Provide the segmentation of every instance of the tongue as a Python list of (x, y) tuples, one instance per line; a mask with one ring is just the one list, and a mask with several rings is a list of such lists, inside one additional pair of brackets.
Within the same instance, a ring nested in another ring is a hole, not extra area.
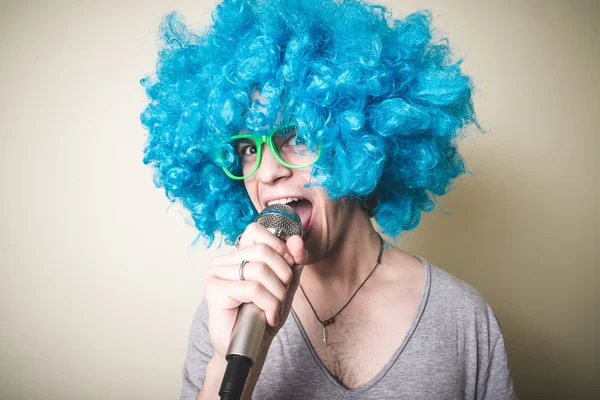
[(312, 212), (312, 205), (309, 201), (305, 200), (298, 200), (300, 201), (295, 201), (287, 204), (291, 207), (299, 214), (302, 224), (303, 232), (305, 233), (309, 226), (311, 218)]

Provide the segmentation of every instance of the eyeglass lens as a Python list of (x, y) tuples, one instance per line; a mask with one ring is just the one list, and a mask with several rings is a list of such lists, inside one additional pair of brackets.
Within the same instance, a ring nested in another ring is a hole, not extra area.
[[(295, 127), (289, 127), (289, 128), (278, 131), (272, 138), (275, 149), (280, 158), (286, 163), (295, 166), (301, 166), (312, 163), (318, 154), (310, 150), (303, 140), (297, 137)], [(233, 164), (227, 168), (234, 175), (240, 177), (251, 173), (256, 166), (258, 154), (258, 150), (256, 142), (250, 138), (241, 138), (234, 141), (233, 146), (235, 150)], [(263, 152), (269, 149), (263, 148)]]

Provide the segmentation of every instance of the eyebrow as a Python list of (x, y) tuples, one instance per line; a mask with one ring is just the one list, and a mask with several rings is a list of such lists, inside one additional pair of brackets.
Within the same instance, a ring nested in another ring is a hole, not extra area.
[[(290, 123), (292, 124), (285, 125), (272, 129), (271, 129), (265, 133), (251, 133), (244, 129), (241, 131), (231, 136), (239, 136), (243, 135), (252, 136), (259, 136), (275, 134), (282, 132), (286, 132), (290, 130), (294, 130), (298, 128), (297, 127), (295, 123)], [(243, 140), (241, 139), (235, 139), (238, 140)]]
[(248, 138), (238, 138), (240, 139), (235, 139), (234, 143), (237, 144), (235, 145), (242, 143), (240, 144), (252, 143), (253, 141), (252, 139)]

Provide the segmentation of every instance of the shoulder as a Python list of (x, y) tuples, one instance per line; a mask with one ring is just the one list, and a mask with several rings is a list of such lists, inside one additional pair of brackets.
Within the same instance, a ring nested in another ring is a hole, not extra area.
[(456, 277), (450, 273), (434, 265), (429, 265), (430, 271), (431, 289), (433, 294), (437, 297), (452, 300), (458, 302), (462, 305), (469, 305), (476, 308), (487, 308), (488, 304), (485, 298), (474, 287), (462, 280)]
[[(456, 360), (460, 360), (460, 369), (464, 377), (465, 388), (477, 398), (511, 399), (515, 398), (508, 366), (503, 337), (498, 320), (484, 296), (472, 286), (448, 272), (423, 260), (428, 276), (424, 294), (424, 310), (411, 344), (416, 348), (419, 359), (429, 356), (431, 364), (442, 365), (446, 359), (449, 370), (457, 366)], [(423, 356), (423, 349), (431, 349), (432, 355)]]
[(398, 248), (393, 248), (388, 251), (387, 256), (382, 263), (382, 274), (380, 278), (384, 282), (400, 283), (403, 291), (411, 290), (418, 293), (427, 302), (440, 302), (444, 304), (444, 308), (453, 307), (459, 310), (466, 311), (470, 310), (481, 313), (487, 313), (489, 309), (489, 304), (479, 291), (469, 284), (441, 268), (431, 264), (421, 256), (413, 255)]
[(429, 265), (429, 281), (428, 307), (430, 312), (434, 313), (439, 320), (447, 319), (466, 328), (471, 328), (479, 334), (484, 334), (493, 340), (501, 336), (500, 326), (496, 316), (488, 302), (481, 293), (469, 284), (446, 271), (434, 265)]

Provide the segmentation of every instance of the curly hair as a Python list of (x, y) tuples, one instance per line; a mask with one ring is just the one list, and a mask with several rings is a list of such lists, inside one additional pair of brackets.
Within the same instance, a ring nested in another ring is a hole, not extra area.
[[(323, 148), (322, 156), (312, 169), (311, 185), (324, 186), (330, 199), (351, 198), (365, 205), (385, 234), (394, 237), (419, 225), (421, 211), (431, 211), (435, 205), (435, 196), (445, 195), (453, 180), (465, 171), (463, 159), (457, 150), (457, 140), (466, 124), (477, 123), (473, 107), (471, 78), (462, 73), (459, 60), (454, 60), (447, 39), (435, 39), (429, 11), (420, 11), (396, 20), (385, 7), (356, 0), (224, 0), (213, 13), (213, 24), (202, 32), (191, 31), (176, 12), (165, 16), (160, 28), (162, 40), (155, 73), (141, 80), (150, 101), (141, 115), (142, 124), (149, 130), (143, 163), (154, 165), (154, 181), (157, 187), (164, 187), (170, 201), (179, 200), (190, 212), (199, 233), (211, 245), (219, 233), (229, 245), (257, 215), (242, 183), (229, 179), (213, 158), (218, 144), (242, 129), (259, 131), (283, 118), (296, 124), (300, 137)], [(258, 90), (262, 99), (252, 100), (252, 94)]]

